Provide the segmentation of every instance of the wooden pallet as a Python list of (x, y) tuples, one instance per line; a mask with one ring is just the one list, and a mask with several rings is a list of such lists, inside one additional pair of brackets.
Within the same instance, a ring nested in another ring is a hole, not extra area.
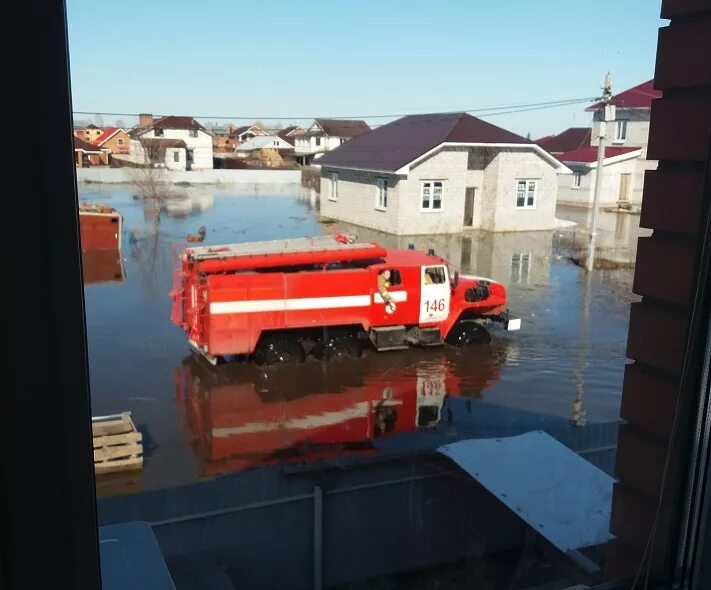
[(132, 420), (130, 412), (125, 412), (119, 415), (96, 417), (92, 419), (94, 461), (95, 471), (97, 475), (101, 474), (142, 469), (143, 465), (142, 433), (138, 432)]

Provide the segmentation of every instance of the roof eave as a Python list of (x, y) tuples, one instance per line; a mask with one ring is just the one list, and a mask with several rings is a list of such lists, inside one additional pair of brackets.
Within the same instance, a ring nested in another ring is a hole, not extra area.
[[(370, 167), (354, 166), (350, 166), (338, 164), (321, 163), (321, 161), (317, 159), (316, 162), (323, 168), (332, 168), (337, 169), (357, 171), (364, 172), (372, 172), (393, 175), (391, 174), (402, 175), (396, 170), (390, 170), (374, 168)], [(303, 155), (298, 153), (295, 155)]]
[(558, 173), (573, 173), (565, 165), (541, 147), (534, 143), (497, 143), (475, 142), (443, 142), (432, 148), (398, 169), (395, 173), (407, 175), (413, 165), (428, 156), (445, 147), (491, 147), (502, 148), (531, 149), (535, 152), (555, 168)]

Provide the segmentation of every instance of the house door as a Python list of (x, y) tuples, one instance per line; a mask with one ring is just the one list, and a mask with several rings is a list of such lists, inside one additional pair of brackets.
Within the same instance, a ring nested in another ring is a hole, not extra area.
[(475, 197), (476, 187), (467, 187), (465, 191), (465, 195), (464, 216), (463, 223), (464, 227), (473, 227), (473, 217), (474, 201)]
[(620, 175), (620, 181), (619, 202), (629, 202), (629, 195), (631, 174), (626, 173)]

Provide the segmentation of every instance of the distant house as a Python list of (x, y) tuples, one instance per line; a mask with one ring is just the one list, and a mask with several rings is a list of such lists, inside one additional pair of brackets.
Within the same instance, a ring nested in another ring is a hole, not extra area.
[(289, 126), (281, 130), (276, 133), (280, 138), (288, 142), (293, 146), (295, 142), (296, 138), (295, 136), (303, 135), (307, 131), (302, 128), (298, 126)]
[[(617, 205), (626, 203), (639, 202), (632, 198), (636, 188), (635, 184), (638, 180), (637, 169), (642, 153), (641, 147), (605, 147), (603, 163), (604, 170), (600, 196), (600, 205)], [(597, 172), (597, 146), (589, 146), (555, 155), (561, 161), (572, 171), (572, 175), (559, 175), (558, 204), (590, 207), (593, 203), (595, 179)]]
[(109, 161), (109, 150), (91, 144), (75, 136), (73, 139), (74, 146), (75, 162), (76, 166), (80, 168), (100, 165), (108, 165)]
[[(606, 132), (606, 146), (603, 163), (604, 171), (599, 201), (601, 205), (627, 207), (641, 205), (645, 171), (656, 169), (658, 162), (646, 160), (650, 116), (652, 101), (661, 96), (661, 92), (654, 89), (652, 79), (614, 96), (611, 102), (615, 107), (615, 121), (608, 124)], [(588, 140), (584, 146), (575, 139), (581, 136), (580, 128), (569, 129), (559, 135), (538, 140), (539, 145), (554, 155), (573, 171), (571, 176), (560, 175), (559, 180), (558, 202), (562, 204), (589, 207), (593, 204), (593, 190), (597, 169), (597, 147), (599, 143), (600, 122), (598, 111), (599, 103), (585, 110), (594, 112), (592, 127), (587, 135)]]
[(297, 160), (304, 165), (312, 163), (314, 159), (318, 159), (323, 153), (335, 149), (349, 140), (371, 130), (363, 120), (346, 120), (317, 118), (305, 133), (294, 136), (294, 144)]
[(250, 158), (256, 164), (272, 167), (281, 167), (293, 163), (293, 154), (294, 148), (289, 142), (276, 135), (269, 136), (256, 136), (246, 141), (238, 146), (235, 151), (238, 157)]
[(94, 143), (97, 138), (103, 133), (102, 129), (93, 124), (90, 124), (85, 127), (74, 128), (74, 136), (88, 143)]
[(110, 150), (111, 153), (124, 154), (128, 154), (130, 150), (130, 139), (127, 132), (120, 128), (108, 127), (104, 129), (102, 134), (93, 142), (96, 146)]
[(228, 129), (228, 137), (237, 144), (242, 143), (254, 137), (259, 136), (270, 135), (267, 131), (256, 125), (241, 126), (239, 127), (230, 126)]
[(144, 159), (154, 167), (164, 168), (170, 170), (188, 170), (187, 153), (187, 146), (185, 141), (181, 139), (159, 138), (142, 138), (140, 147), (144, 155)]
[(546, 230), (554, 228), (558, 172), (570, 172), (556, 158), (531, 141), (468, 114), (458, 113), (408, 116), (356, 137), (321, 157), (321, 215), (327, 217), (396, 234), (430, 234), (457, 233), (465, 229), (480, 229), (492, 231)]
[(130, 131), (130, 152), (131, 160), (140, 163), (148, 162), (152, 165), (178, 170), (213, 169), (213, 152), (212, 133), (206, 129), (192, 117), (168, 116), (156, 119), (149, 115), (141, 115), (139, 126)]

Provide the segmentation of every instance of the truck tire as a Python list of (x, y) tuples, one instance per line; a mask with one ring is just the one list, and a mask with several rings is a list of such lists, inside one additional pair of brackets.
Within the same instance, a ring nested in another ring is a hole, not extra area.
[(363, 348), (361, 344), (355, 337), (344, 336), (342, 337), (335, 337), (330, 339), (326, 342), (318, 344), (314, 351), (314, 356), (321, 360), (336, 361), (351, 358), (356, 358), (361, 356)]
[(305, 353), (301, 344), (296, 338), (286, 335), (267, 335), (261, 339), (254, 353), (254, 361), (258, 364), (263, 365), (295, 363), (302, 363), (305, 358)]
[(491, 337), (488, 331), (478, 322), (474, 320), (460, 320), (455, 324), (446, 337), (446, 342), (451, 345), (461, 347), (474, 344), (487, 344), (491, 342)]

